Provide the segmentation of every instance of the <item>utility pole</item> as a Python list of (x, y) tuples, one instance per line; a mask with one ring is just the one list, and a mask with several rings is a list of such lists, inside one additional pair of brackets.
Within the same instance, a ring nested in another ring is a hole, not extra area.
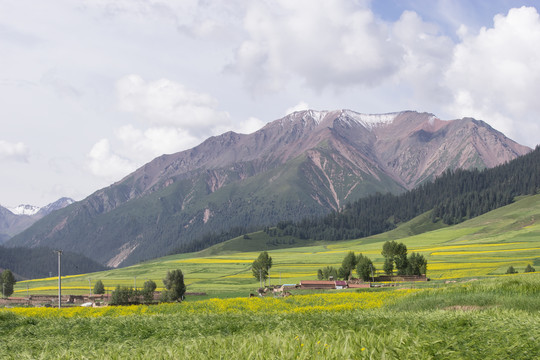
[(55, 251), (58, 255), (58, 308), (61, 308), (61, 260), (62, 250), (55, 250)]

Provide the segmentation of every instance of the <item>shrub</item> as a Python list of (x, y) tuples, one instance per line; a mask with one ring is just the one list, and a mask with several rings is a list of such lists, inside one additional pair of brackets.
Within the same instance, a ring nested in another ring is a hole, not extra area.
[(155, 282), (151, 280), (147, 280), (144, 284), (143, 286), (142, 295), (144, 303), (149, 303), (153, 302), (154, 296), (154, 292), (157, 286)]
[(536, 271), (534, 267), (531, 266), (531, 264), (528, 264), (524, 271), (525, 273), (534, 272)]
[(118, 285), (111, 295), (110, 305), (126, 305), (139, 304), (140, 302), (141, 292), (131, 287), (126, 287)]
[(519, 272), (513, 268), (515, 267), (511, 266), (509, 267), (508, 268), (506, 272), (506, 274), (515, 274)]

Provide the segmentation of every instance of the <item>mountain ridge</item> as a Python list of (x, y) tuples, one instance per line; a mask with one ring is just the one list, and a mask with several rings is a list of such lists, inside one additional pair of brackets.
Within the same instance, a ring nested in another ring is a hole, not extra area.
[(209, 138), (194, 148), (158, 157), (117, 182), (46, 218), (9, 242), (9, 246), (61, 246), (72, 251), (79, 251), (109, 266), (122, 266), (168, 253), (171, 249), (211, 232), (221, 233), (232, 227), (249, 227), (274, 224), (281, 220), (298, 220), (307, 216), (317, 216), (342, 207), (346, 203), (376, 192), (400, 193), (432, 180), (448, 169), (490, 167), (510, 160), (531, 150), (510, 140), (484, 122), (468, 118), (444, 121), (432, 114), (409, 111), (376, 115), (361, 114), (350, 110), (319, 111), (309, 110), (297, 112), (269, 123), (253, 134), (238, 134), (231, 132)]
[(25, 204), (20, 205), (14, 208), (8, 208), (0, 206), (0, 244), (6, 241), (10, 238), (25, 230), (37, 221), (53, 211), (58, 210), (75, 202), (72, 198), (62, 197), (54, 202), (42, 207)]

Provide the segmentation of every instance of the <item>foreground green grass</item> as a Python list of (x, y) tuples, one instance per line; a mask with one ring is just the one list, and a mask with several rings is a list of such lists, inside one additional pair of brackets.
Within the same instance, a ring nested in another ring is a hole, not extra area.
[(1, 359), (147, 359), (443, 359), (537, 359), (540, 353), (540, 275), (531, 274), (455, 284), (436, 289), (371, 291), (301, 296), (282, 299), (251, 299), (207, 300), (199, 302), (151, 307), (112, 308), (93, 314), (94, 309), (85, 309), (77, 314), (71, 309), (43, 309), (43, 313), (25, 314), (25, 310), (0, 310), (0, 336), (3, 341), (0, 351)]

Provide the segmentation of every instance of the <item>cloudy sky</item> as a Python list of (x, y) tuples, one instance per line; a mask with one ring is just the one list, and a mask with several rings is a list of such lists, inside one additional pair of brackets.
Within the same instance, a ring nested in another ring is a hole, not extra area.
[(0, 0), (0, 204), (7, 207), (25, 203), (43, 206), (65, 195), (79, 201), (98, 189), (111, 184), (157, 156), (191, 148), (208, 137), (231, 130), (247, 134), (292, 111), (309, 108), (318, 110), (347, 108), (364, 113), (382, 113), (406, 110), (430, 112), (445, 120), (468, 116), (483, 120), (520, 143), (533, 147), (540, 142), (540, 6), (537, 1), (501, 0), (358, 0), (255, 0), (251, 1), (233, 0)]

